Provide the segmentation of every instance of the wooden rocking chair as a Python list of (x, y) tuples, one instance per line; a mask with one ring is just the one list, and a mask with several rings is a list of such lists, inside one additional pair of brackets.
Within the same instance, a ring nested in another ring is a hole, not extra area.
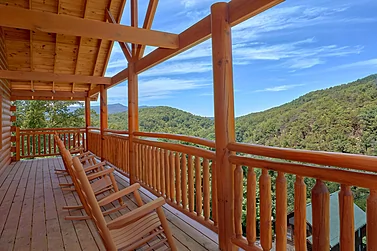
[[(82, 147), (78, 148), (67, 149), (70, 153), (71, 154), (76, 154), (80, 159), (84, 165), (84, 167), (88, 167), (97, 164), (95, 157), (96, 156), (89, 152), (83, 152), (84, 149)], [(63, 148), (66, 149), (66, 146), (65, 146), (63, 141), (59, 138), (58, 134), (55, 132), (54, 139), (59, 149), (60, 153), (61, 153)], [(68, 172), (66, 168), (64, 169), (55, 169), (55, 173), (58, 174), (68, 175)], [(70, 185), (67, 184), (67, 186), (72, 186), (72, 184)]]
[[(116, 250), (134, 250), (144, 245), (148, 242), (154, 239), (160, 240), (147, 249), (153, 250), (168, 244), (171, 250), (175, 251), (177, 250), (167, 221), (162, 208), (165, 203), (164, 199), (161, 197), (111, 221), (106, 223), (105, 219), (101, 211), (100, 206), (111, 198), (106, 198), (98, 202), (89, 182), (88, 178), (85, 174), (83, 167), (79, 159), (75, 157), (73, 160), (73, 170), (79, 186), (82, 190), (84, 202), (86, 203), (93, 221), (96, 225), (107, 250), (113, 251)], [(110, 195), (116, 197), (126, 193), (125, 189)]]

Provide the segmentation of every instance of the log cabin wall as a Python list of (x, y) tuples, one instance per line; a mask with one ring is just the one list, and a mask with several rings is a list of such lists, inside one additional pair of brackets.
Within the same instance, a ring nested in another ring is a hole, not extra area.
[[(0, 122), (1, 126), (0, 133), (0, 174), (6, 165), (7, 166), (11, 161), (11, 124), (10, 115), (11, 117), (10, 107), (11, 103), (10, 98), (10, 85), (9, 81), (4, 79), (0, 79)], [(3, 70), (7, 69), (7, 62), (5, 46), (4, 34), (2, 29), (0, 26), (0, 69)]]

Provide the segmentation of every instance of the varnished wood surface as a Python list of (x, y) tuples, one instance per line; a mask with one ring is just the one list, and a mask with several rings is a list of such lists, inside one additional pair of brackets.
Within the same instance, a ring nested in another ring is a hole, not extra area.
[[(15, 162), (8, 166), (0, 176), (0, 250), (105, 250), (100, 237), (97, 233), (94, 225), (89, 221), (67, 221), (63, 218), (70, 214), (60, 208), (64, 206), (78, 204), (78, 196), (70, 192), (63, 192), (58, 185), (61, 182), (69, 182), (69, 178), (57, 176), (54, 172), (54, 168), (63, 168), (63, 164), (60, 158), (43, 159)], [(218, 250), (217, 235), (203, 226), (169, 206), (165, 206), (164, 211), (177, 246), (178, 250)], [(132, 195), (125, 198), (125, 203), (130, 207), (120, 214), (137, 208), (135, 198)], [(129, 186), (128, 179), (118, 174), (116, 178), (120, 188)], [(152, 194), (143, 189), (141, 195), (144, 202), (150, 201), (154, 198)], [(119, 213), (107, 216), (107, 220), (116, 218)], [(71, 215), (82, 215), (82, 211), (72, 211)], [(165, 246), (157, 250), (166, 250)], [(147, 249), (149, 245), (142, 249)]]

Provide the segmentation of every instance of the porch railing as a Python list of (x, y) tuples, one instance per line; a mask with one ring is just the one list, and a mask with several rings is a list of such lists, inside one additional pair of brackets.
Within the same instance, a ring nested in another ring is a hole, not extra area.
[[(246, 250), (270, 250), (274, 244), (277, 250), (285, 250), (287, 243), (287, 175), (294, 175), (294, 242), (296, 250), (307, 250), (306, 211), (307, 202), (312, 201), (312, 234), (313, 250), (329, 250), (330, 195), (325, 181), (338, 183), (340, 188), (339, 196), (340, 242), (342, 250), (354, 250), (355, 245), (354, 212), (354, 200), (351, 187), (361, 187), (369, 190), (369, 196), (367, 200), (367, 246), (369, 251), (377, 248), (377, 195), (377, 157), (336, 153), (320, 152), (278, 148), (239, 143), (230, 143), (227, 148), (233, 152), (229, 159), (233, 166), (234, 176), (229, 178), (233, 185), (233, 204), (234, 234), (231, 240), (233, 244)], [(164, 197), (168, 204), (216, 232), (218, 231), (218, 222), (223, 220), (217, 214), (218, 203), (217, 196), (217, 170), (215, 160), (215, 142), (188, 136), (157, 133), (136, 132), (133, 136), (133, 151), (135, 155), (135, 164), (132, 168), (132, 173), (141, 185), (155, 195)], [(103, 139), (104, 154), (103, 158), (126, 176), (130, 176), (129, 143), (129, 135), (127, 131), (106, 130)], [(88, 135), (88, 149), (99, 156), (102, 142), (98, 128), (90, 128)], [(311, 191), (311, 196), (307, 197), (307, 185), (304, 178), (315, 178), (315, 184)], [(51, 135), (55, 129), (50, 129), (43, 135)], [(75, 136), (69, 136), (64, 138), (73, 140)], [(31, 132), (20, 132), (20, 135), (26, 135)], [(62, 128), (61, 134), (69, 133)], [(85, 131), (82, 129), (77, 129), (80, 134)], [(32, 140), (21, 140), (26, 144)], [(275, 208), (274, 215), (271, 208)], [(33, 135), (39, 135), (35, 131)], [(276, 196), (272, 196), (274, 190)]]
[(23, 129), (15, 128), (15, 135), (11, 140), (16, 143), (12, 150), (15, 156), (14, 155), (15, 160), (27, 158), (54, 156), (59, 155), (59, 150), (54, 139), (54, 133), (57, 132), (59, 136), (64, 142), (68, 148), (82, 147), (82, 148), (86, 149), (86, 143), (85, 139), (86, 135), (86, 131), (85, 128), (52, 128), (30, 129)]

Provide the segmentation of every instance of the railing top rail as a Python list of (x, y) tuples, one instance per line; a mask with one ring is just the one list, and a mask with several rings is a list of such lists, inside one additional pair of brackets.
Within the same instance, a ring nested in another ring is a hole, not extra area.
[(322, 165), (339, 167), (372, 172), (377, 172), (377, 157), (371, 156), (341, 153), (318, 151), (304, 150), (284, 148), (272, 147), (252, 144), (238, 143), (231, 143), (227, 146), (231, 151), (267, 157), (302, 162), (315, 164)]
[(174, 140), (183, 141), (190, 143), (197, 144), (212, 148), (215, 148), (215, 142), (210, 140), (192, 136), (189, 136), (177, 134), (161, 133), (141, 132), (134, 132), (134, 136), (140, 136), (154, 138), (161, 138)]
[(141, 139), (134, 139), (135, 144), (136, 143), (157, 147), (162, 148), (168, 150), (175, 151), (188, 154), (197, 156), (213, 160), (215, 160), (215, 152), (208, 150), (192, 146), (190, 146), (179, 144), (156, 141), (153, 141)]
[(104, 132), (118, 134), (128, 134), (130, 133), (126, 130), (117, 130), (109, 129), (105, 129)]
[(41, 131), (70, 131), (85, 130), (85, 128), (81, 127), (77, 127), (79, 128), (42, 128), (26, 129), (20, 129), (20, 132), (24, 132)]
[(283, 162), (279, 162), (267, 160), (255, 159), (254, 158), (231, 155), (229, 159), (234, 164), (242, 165), (251, 167), (256, 168), (260, 168), (297, 175), (300, 176), (335, 182), (351, 186), (356, 186), (369, 188), (376, 189), (377, 187), (376, 178), (377, 180), (377, 175), (374, 174), (358, 172), (333, 168), (320, 167), (301, 164)]

